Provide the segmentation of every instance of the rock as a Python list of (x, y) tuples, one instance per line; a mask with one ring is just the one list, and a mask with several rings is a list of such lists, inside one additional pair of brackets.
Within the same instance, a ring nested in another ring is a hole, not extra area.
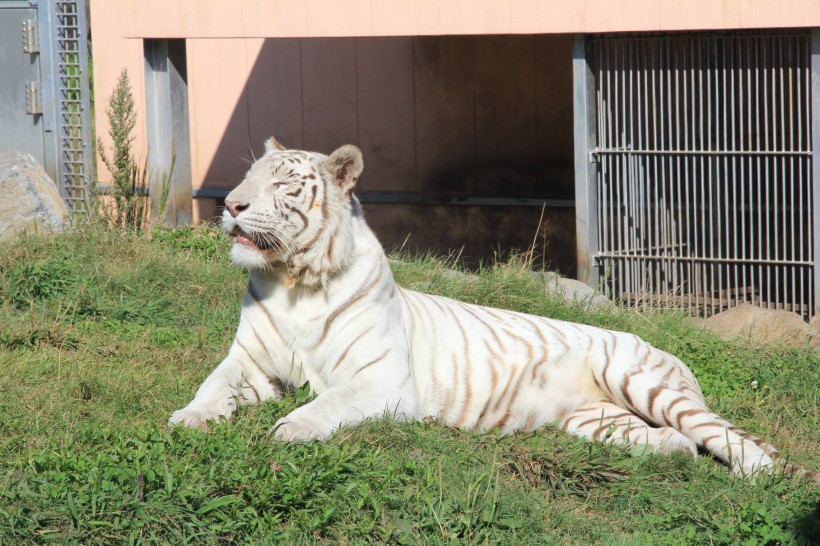
[(533, 275), (544, 283), (545, 289), (548, 293), (561, 296), (566, 301), (576, 303), (580, 303), (588, 309), (593, 309), (612, 308), (615, 304), (600, 292), (580, 281), (564, 277), (554, 272), (534, 272)]
[(820, 349), (820, 312), (813, 317), (809, 323), (808, 328), (810, 339), (810, 346), (814, 349)]
[(18, 151), (0, 153), (0, 218), (0, 240), (10, 238), (16, 234), (26, 231), (36, 231), (44, 229), (60, 230), (67, 226), (69, 221), (69, 209), (61, 197), (55, 184), (44, 170), (32, 156)]
[(746, 303), (712, 316), (704, 321), (704, 327), (722, 339), (741, 338), (748, 339), (758, 343), (781, 343), (793, 346), (805, 346), (810, 340), (810, 327), (799, 315), (785, 310), (775, 310), (762, 308)]
[(440, 272), (442, 276), (448, 279), (466, 283), (472, 283), (478, 281), (479, 277), (476, 275), (452, 269), (442, 269)]

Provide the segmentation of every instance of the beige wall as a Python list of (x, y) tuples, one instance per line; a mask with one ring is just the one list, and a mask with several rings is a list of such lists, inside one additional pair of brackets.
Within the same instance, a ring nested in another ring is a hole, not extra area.
[[(820, 26), (820, 3), (815, 0), (231, 0), (118, 0), (122, 10), (121, 33), (127, 37), (304, 37), (485, 34), (518, 34), (751, 28)], [(96, 2), (113, 2), (117, 0), (92, 0)]]
[[(288, 145), (329, 152), (342, 143), (355, 142), (364, 150), (366, 169), (360, 185), (364, 191), (418, 191), (479, 195), (573, 197), (570, 33), (801, 26), (820, 26), (819, 0), (99, 0), (91, 0), (97, 135), (108, 143), (104, 106), (123, 67), (130, 73), (139, 115), (134, 146), (139, 158), (147, 155), (143, 38), (186, 38), (193, 188), (229, 188), (236, 185), (270, 133)], [(368, 205), (366, 209), (388, 247), (402, 242), (409, 231), (445, 250), (464, 242), (473, 258), (485, 257), (494, 241), (506, 247), (528, 245), (541, 212), (530, 209), (481, 211), (477, 208)], [(548, 211), (546, 228), (553, 247), (569, 249), (552, 264), (570, 272), (574, 258), (573, 222), (565, 210)], [(194, 208), (195, 220), (212, 216), (217, 200), (197, 199)], [(100, 164), (99, 181), (111, 180)]]

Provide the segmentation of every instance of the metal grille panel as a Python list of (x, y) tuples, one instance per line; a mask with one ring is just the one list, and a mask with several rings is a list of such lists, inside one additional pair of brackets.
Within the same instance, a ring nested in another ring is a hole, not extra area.
[(598, 263), (603, 267), (608, 290), (628, 304), (646, 306), (684, 306), (707, 315), (744, 302), (810, 315), (814, 307), (813, 280), (813, 250), (810, 34), (781, 32), (714, 36), (705, 34), (599, 38), (591, 41), (597, 108), (597, 145), (592, 158), (598, 162)]
[(90, 155), (90, 117), (88, 76), (83, 69), (89, 64), (86, 40), (86, 22), (84, 2), (73, 1), (55, 1), (52, 21), (56, 39), (55, 49), (57, 78), (56, 87), (58, 107), (57, 111), (59, 136), (58, 153), (60, 184), (63, 194), (75, 217), (85, 217), (90, 213), (91, 191), (90, 187), (92, 178)]

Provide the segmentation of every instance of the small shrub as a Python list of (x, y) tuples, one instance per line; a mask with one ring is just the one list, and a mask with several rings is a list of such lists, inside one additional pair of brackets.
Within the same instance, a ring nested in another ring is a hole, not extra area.
[(22, 264), (10, 270), (7, 274), (7, 280), (9, 288), (9, 302), (18, 309), (24, 309), (37, 302), (48, 301), (64, 293), (80, 281), (66, 263), (45, 263)]
[(111, 195), (114, 200), (114, 207), (104, 207), (104, 215), (115, 225), (140, 229), (147, 217), (148, 208), (145, 167), (141, 172), (132, 154), (131, 146), (134, 139), (132, 132), (136, 124), (136, 116), (135, 105), (127, 70), (123, 69), (108, 102), (106, 112), (109, 122), (109, 133), (112, 144), (110, 154), (99, 138), (97, 145), (99, 156), (112, 175)]

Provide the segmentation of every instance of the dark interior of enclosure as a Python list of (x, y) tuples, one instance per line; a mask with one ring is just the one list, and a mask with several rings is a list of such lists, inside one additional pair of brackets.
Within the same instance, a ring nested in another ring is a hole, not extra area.
[[(356, 191), (363, 203), (366, 217), (386, 248), (459, 255), (471, 267), (527, 248), (535, 241), (540, 265), (573, 275), (575, 264), (571, 48), (571, 36), (554, 35), (295, 39), (266, 39), (246, 85), (245, 104), (239, 104), (226, 134), (233, 135), (220, 146), (205, 179), (206, 188), (232, 188), (244, 175), (248, 141), (259, 154), (264, 137), (272, 135), (287, 146), (329, 153), (342, 144), (355, 143), (363, 150), (365, 169)], [(245, 131), (247, 139), (235, 137)]]

